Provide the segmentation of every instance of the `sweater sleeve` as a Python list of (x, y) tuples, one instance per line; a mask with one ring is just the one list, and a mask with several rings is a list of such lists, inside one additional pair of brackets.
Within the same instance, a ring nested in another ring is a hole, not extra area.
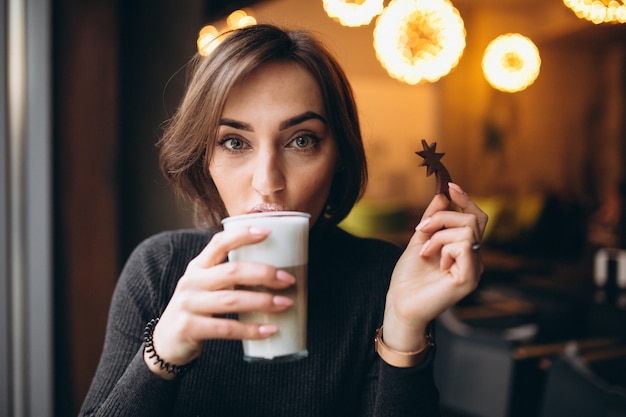
[(363, 392), (360, 416), (375, 417), (437, 417), (441, 415), (440, 409), (439, 394), (434, 381), (433, 368), (434, 359), (436, 352), (436, 347), (432, 347), (422, 364), (411, 368), (398, 368), (388, 364), (375, 355)]
[[(437, 347), (431, 347), (424, 361), (420, 365), (409, 368), (399, 368), (388, 364), (380, 358), (374, 350), (374, 326), (372, 325), (371, 333), (366, 343), (370, 350), (369, 354), (370, 360), (369, 370), (361, 403), (363, 408), (359, 415), (371, 417), (431, 417), (440, 416), (439, 394), (434, 381), (433, 365)], [(371, 256), (376, 262), (368, 267), (378, 279), (373, 280), (381, 287), (371, 291), (384, 295), (387, 291), (392, 273), (396, 263), (402, 252), (400, 248), (379, 243), (376, 248), (377, 257)], [(381, 315), (383, 310), (384, 305), (381, 305)]]
[(436, 347), (433, 347), (422, 364), (412, 368), (397, 368), (379, 359), (379, 374), (374, 417), (399, 417), (403, 416), (424, 417), (431, 417), (440, 416), (439, 394), (434, 382), (433, 365)]
[(152, 373), (145, 365), (143, 361), (143, 353), (141, 348), (127, 366), (119, 380), (116, 381), (111, 391), (107, 391), (110, 384), (106, 374), (106, 369), (99, 369), (79, 416), (168, 416), (175, 399), (178, 385), (177, 381), (168, 381)]
[(171, 238), (165, 234), (149, 239), (137, 248), (130, 257), (121, 274), (112, 299), (102, 355), (90, 388), (78, 416), (170, 416), (170, 408), (175, 401), (179, 384), (178, 378), (172, 381), (165, 380), (154, 374), (148, 369), (143, 360), (143, 330), (149, 320), (160, 315), (167, 304), (177, 281), (192, 256), (174, 256)]

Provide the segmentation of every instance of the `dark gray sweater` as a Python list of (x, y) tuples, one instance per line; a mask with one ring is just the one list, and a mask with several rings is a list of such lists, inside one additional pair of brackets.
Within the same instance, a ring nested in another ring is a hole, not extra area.
[(386, 293), (393, 268), (401, 252), (396, 246), (379, 240), (357, 238), (337, 228), (316, 229), (311, 232), (309, 268), (308, 358), (290, 363), (268, 364), (243, 362), (241, 341), (211, 340), (206, 342), (201, 356), (187, 373), (169, 382), (149, 372), (142, 358), (142, 334), (147, 322), (162, 313), (189, 261), (198, 254), (210, 239), (213, 233), (194, 230), (162, 233), (146, 240), (131, 255), (121, 275), (112, 302), (103, 353), (91, 387), (80, 412), (80, 416), (284, 416), (293, 417), (316, 416), (439, 416), (438, 394), (432, 375), (434, 348), (424, 363), (415, 368), (401, 369), (390, 366), (379, 359), (374, 350), (375, 329), (381, 324)]

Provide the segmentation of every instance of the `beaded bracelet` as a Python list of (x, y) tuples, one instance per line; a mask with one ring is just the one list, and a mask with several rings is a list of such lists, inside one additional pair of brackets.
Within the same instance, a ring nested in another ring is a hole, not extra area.
[(157, 323), (159, 322), (159, 318), (154, 318), (148, 322), (144, 330), (144, 352), (149, 354), (149, 359), (155, 358), (153, 365), (158, 364), (160, 369), (169, 374), (180, 375), (187, 371), (193, 363), (193, 361), (185, 365), (177, 365), (166, 362), (162, 359), (154, 349), (153, 338), (153, 333)]

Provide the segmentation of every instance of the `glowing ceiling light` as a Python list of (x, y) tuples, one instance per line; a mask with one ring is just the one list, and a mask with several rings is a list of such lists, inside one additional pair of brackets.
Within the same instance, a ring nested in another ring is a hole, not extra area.
[(523, 90), (533, 83), (539, 75), (541, 62), (538, 49), (530, 39), (522, 35), (509, 33), (509, 34), (499, 36), (488, 45), (483, 56), (482, 65), (483, 72), (488, 82), (496, 89), (507, 92), (515, 92)]
[(200, 31), (197, 40), (197, 48), (199, 55), (206, 56), (210, 54), (220, 42), (220, 35), (226, 31), (257, 24), (256, 19), (243, 10), (236, 10), (229, 15), (226, 19), (226, 23), (225, 28), (221, 31), (212, 25), (205, 25)]
[(338, 21), (344, 26), (352, 27), (356, 27), (369, 24), (373, 18), (382, 12), (384, 0), (323, 0), (323, 6), (328, 16)]
[(457, 65), (465, 47), (465, 33), (464, 23), (457, 9), (447, 0), (392, 0), (377, 20), (374, 32), (374, 47), (377, 59), (392, 77), (413, 85), (425, 80), (432, 83), (447, 74)]
[(563, 3), (568, 7), (573, 10), (577, 17), (588, 20), (596, 24), (612, 22), (619, 23), (626, 23), (626, 5), (623, 0), (563, 0)]

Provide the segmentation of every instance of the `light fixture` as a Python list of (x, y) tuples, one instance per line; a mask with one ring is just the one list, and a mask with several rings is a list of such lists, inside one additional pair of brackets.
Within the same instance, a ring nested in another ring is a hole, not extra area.
[(538, 49), (530, 39), (520, 34), (510, 33), (498, 37), (491, 42), (485, 50), (482, 62), (482, 68), (486, 79), (494, 88), (506, 92), (517, 92), (523, 90), (533, 83), (539, 75), (541, 62)]
[(374, 30), (374, 47), (377, 59), (392, 77), (412, 85), (417, 84), (423, 80), (434, 82), (451, 71), (457, 65), (465, 47), (465, 30), (464, 23), (457, 9), (447, 0), (392, 0), (377, 20)]
[(257, 24), (256, 19), (243, 10), (237, 10), (233, 12), (226, 18), (223, 30), (219, 30), (215, 25), (206, 25), (200, 30), (197, 40), (197, 49), (199, 54), (207, 57), (220, 42), (219, 36), (226, 31)]
[(382, 12), (384, 0), (323, 0), (323, 6), (328, 16), (338, 21), (341, 25), (351, 27), (356, 27), (369, 24), (373, 18)]
[(573, 10), (577, 17), (588, 20), (596, 24), (613, 22), (616, 23), (626, 23), (626, 5), (623, 0), (563, 0), (563, 3), (568, 7)]

